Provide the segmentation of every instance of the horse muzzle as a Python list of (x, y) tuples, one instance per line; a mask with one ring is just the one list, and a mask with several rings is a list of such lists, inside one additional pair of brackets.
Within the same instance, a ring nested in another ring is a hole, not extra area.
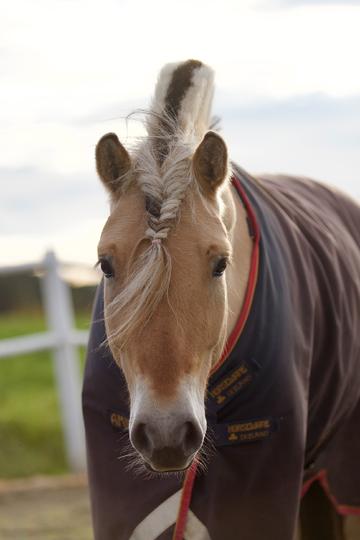
[(164, 416), (160, 419), (145, 420), (145, 418), (141, 419), (135, 421), (130, 431), (130, 438), (131, 442), (134, 447), (142, 457), (147, 465), (155, 472), (163, 472), (180, 471), (189, 467), (193, 459), (202, 446), (204, 438), (204, 433), (199, 423), (195, 417), (188, 417), (184, 419), (175, 420), (172, 414), (169, 416)]

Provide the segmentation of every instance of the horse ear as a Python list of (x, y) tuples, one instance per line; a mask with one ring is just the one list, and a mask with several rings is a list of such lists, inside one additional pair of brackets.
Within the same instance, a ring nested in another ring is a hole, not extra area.
[(218, 188), (226, 178), (228, 169), (228, 157), (227, 148), (222, 138), (216, 133), (212, 131), (207, 132), (202, 141), (196, 150), (193, 159), (193, 168), (195, 176), (197, 180), (205, 192), (209, 194), (214, 194)]
[(108, 133), (100, 139), (96, 147), (96, 167), (100, 178), (108, 190), (113, 194), (117, 192), (122, 183), (124, 177), (131, 167), (131, 160), (129, 154), (120, 142), (116, 134), (112, 133)]

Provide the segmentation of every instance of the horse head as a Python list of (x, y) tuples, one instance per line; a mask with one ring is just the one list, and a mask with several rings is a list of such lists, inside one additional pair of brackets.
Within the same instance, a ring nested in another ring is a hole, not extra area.
[(130, 415), (129, 430), (131, 443), (151, 469), (161, 472), (186, 469), (198, 454), (204, 440), (206, 425), (204, 401), (208, 377), (222, 351), (228, 331), (229, 317), (227, 268), (233, 257), (232, 236), (237, 214), (230, 196), (230, 171), (226, 146), (222, 138), (210, 128), (210, 112), (213, 90), (213, 71), (199, 61), (190, 60), (179, 64), (169, 64), (161, 71), (150, 110), (146, 116), (147, 136), (129, 153), (114, 134), (110, 133), (101, 138), (96, 148), (97, 170), (110, 195), (111, 211), (102, 233), (98, 248), (99, 261), (105, 277), (104, 294), (104, 312), (108, 343), (115, 360), (124, 373), (130, 395)]

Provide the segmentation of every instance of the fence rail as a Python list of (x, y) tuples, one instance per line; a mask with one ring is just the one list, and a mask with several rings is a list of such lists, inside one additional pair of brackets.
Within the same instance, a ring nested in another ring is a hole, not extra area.
[(68, 462), (70, 467), (74, 471), (84, 470), (86, 466), (85, 443), (81, 407), (81, 382), (77, 346), (86, 345), (88, 340), (88, 332), (75, 329), (74, 314), (69, 287), (61, 277), (60, 270), (61, 266), (53, 252), (48, 252), (42, 261), (15, 266), (0, 267), (0, 274), (10, 274), (31, 271), (42, 271), (42, 299), (45, 310), (47, 324), (49, 331), (6, 339), (0, 340), (0, 358), (7, 358), (15, 355), (44, 350), (53, 350), (53, 356), (55, 376), (60, 399), (62, 421)]

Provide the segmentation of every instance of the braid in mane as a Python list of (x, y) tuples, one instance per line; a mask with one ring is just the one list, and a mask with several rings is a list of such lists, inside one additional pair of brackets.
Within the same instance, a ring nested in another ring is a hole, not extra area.
[[(118, 323), (116, 332), (108, 336), (109, 341), (116, 338), (117, 347), (121, 343), (123, 348), (132, 333), (145, 325), (160, 302), (167, 293), (169, 288), (171, 275), (171, 258), (165, 242), (170, 231), (177, 221), (181, 204), (185, 196), (188, 187), (193, 181), (193, 177), (190, 158), (193, 152), (188, 147), (177, 144), (172, 147), (171, 152), (163, 164), (161, 174), (157, 171), (157, 162), (151, 151), (151, 147), (143, 148), (138, 155), (136, 170), (138, 174), (138, 183), (145, 197), (145, 206), (147, 213), (147, 228), (144, 236), (138, 243), (134, 250), (133, 255), (134, 262), (132, 270), (120, 292), (108, 306), (107, 317), (116, 317)], [(144, 245), (145, 247), (138, 256), (136, 255)]]

